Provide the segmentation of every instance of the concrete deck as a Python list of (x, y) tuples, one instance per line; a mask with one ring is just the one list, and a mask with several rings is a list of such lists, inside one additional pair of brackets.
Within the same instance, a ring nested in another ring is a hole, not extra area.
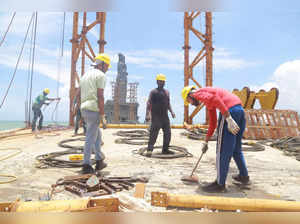
[[(231, 175), (237, 173), (237, 168), (232, 160), (227, 181), (228, 192), (220, 194), (206, 194), (202, 192), (198, 185), (187, 185), (181, 182), (180, 178), (184, 175), (189, 175), (201, 153), (201, 141), (191, 140), (179, 134), (185, 130), (175, 129), (172, 130), (172, 136), (171, 145), (182, 146), (187, 148), (189, 152), (195, 156), (191, 158), (165, 159), (146, 158), (142, 156), (133, 154), (132, 151), (143, 146), (138, 146), (113, 143), (117, 136), (113, 135), (119, 129), (105, 129), (103, 133), (104, 144), (103, 149), (108, 167), (103, 170), (103, 173), (113, 176), (143, 176), (151, 178), (146, 187), (146, 193), (145, 200), (150, 201), (151, 191), (157, 191), (173, 193), (186, 194), (218, 195), (228, 197), (266, 198), (271, 199), (293, 200), (300, 201), (300, 162), (291, 157), (286, 157), (281, 151), (267, 146), (266, 150), (261, 152), (245, 152), (245, 156), (252, 184), (250, 185), (250, 189), (242, 189), (232, 183)], [(38, 155), (57, 151), (66, 150), (56, 145), (59, 141), (72, 138), (73, 130), (66, 130), (41, 134), (41, 138), (36, 138), (30, 134), (22, 136), (0, 139), (0, 158), (12, 153), (1, 149), (12, 148), (20, 148), (23, 152), (14, 157), (0, 162), (0, 174), (8, 174), (17, 176), (17, 181), (6, 184), (0, 184), (0, 202), (4, 202), (15, 201), (17, 197), (26, 200), (38, 200), (39, 195), (43, 192), (48, 191), (53, 184), (60, 178), (71, 175), (77, 175), (80, 169), (76, 168), (57, 168), (39, 169), (34, 166), (36, 162), (35, 157)], [(207, 182), (214, 181), (216, 176), (215, 165), (215, 152), (216, 142), (209, 142), (209, 151), (204, 155), (196, 173), (200, 180), (200, 184)], [(52, 199), (65, 199), (76, 198), (79, 196), (63, 191), (54, 195)], [(162, 133), (160, 134), (156, 145), (162, 145)], [(84, 145), (81, 141), (69, 144), (78, 145)], [(134, 190), (132, 190), (127, 193), (132, 195)], [(4, 180), (1, 176), (0, 181)]]

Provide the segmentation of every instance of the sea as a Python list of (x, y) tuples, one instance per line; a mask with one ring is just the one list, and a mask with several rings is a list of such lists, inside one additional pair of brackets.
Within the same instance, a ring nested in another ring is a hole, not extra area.
[[(23, 121), (1, 121), (0, 119), (0, 131), (7, 130), (9, 130), (19, 128), (24, 128), (25, 126), (25, 122)], [(67, 126), (68, 124), (68, 122), (55, 122), (55, 123), (52, 121), (44, 121), (43, 124), (43, 126), (52, 125), (63, 125)]]

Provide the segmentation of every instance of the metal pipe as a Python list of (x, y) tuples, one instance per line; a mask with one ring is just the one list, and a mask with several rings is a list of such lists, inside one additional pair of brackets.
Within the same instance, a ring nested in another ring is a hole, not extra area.
[(221, 210), (234, 211), (238, 210), (252, 212), (300, 212), (300, 202), (292, 201), (261, 199), (236, 198), (224, 197), (209, 196), (191, 195), (181, 195), (165, 193), (155, 192), (151, 192), (151, 203), (153, 206), (170, 207), (196, 208), (201, 208), (216, 209)]

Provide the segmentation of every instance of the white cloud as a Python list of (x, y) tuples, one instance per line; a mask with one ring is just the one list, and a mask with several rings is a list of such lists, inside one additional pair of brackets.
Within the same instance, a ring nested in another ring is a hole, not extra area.
[[(125, 55), (127, 64), (133, 64), (141, 67), (148, 68), (154, 68), (167, 69), (179, 71), (183, 71), (184, 67), (184, 52), (179, 50), (175, 50), (147, 49), (149, 50), (133, 51), (129, 51), (121, 52)], [(241, 58), (235, 53), (225, 48), (216, 48), (213, 54), (214, 65), (214, 69), (218, 71), (229, 70), (237, 70), (257, 65), (257, 62), (251, 62)], [(111, 51), (107, 53), (113, 56), (112, 62), (117, 64), (118, 60), (117, 52)], [(200, 51), (190, 50), (190, 64), (199, 52)], [(201, 62), (195, 67), (202, 67)]]
[(263, 89), (267, 91), (274, 87), (279, 88), (279, 97), (278, 102), (276, 108), (279, 109), (290, 109), (300, 111), (299, 94), (298, 90), (300, 86), (300, 60), (292, 60), (294, 61), (289, 61), (282, 64), (277, 67), (271, 78), (271, 81), (267, 82), (260, 86), (251, 86), (250, 88), (256, 91)]

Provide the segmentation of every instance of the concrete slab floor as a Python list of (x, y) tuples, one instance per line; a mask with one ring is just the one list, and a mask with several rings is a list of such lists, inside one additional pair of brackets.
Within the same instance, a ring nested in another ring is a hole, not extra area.
[[(139, 146), (113, 143), (117, 136), (113, 135), (119, 129), (107, 129), (103, 131), (104, 145), (102, 149), (106, 156), (106, 160), (108, 167), (103, 170), (103, 173), (111, 176), (143, 176), (151, 178), (146, 186), (146, 190), (145, 199), (149, 202), (151, 198), (151, 191), (156, 191), (183, 194), (220, 195), (218, 196), (233, 197), (262, 198), (272, 199), (293, 200), (300, 201), (300, 162), (291, 157), (287, 157), (280, 151), (271, 147), (266, 147), (265, 151), (259, 152), (244, 152), (251, 180), (251, 184), (248, 189), (241, 188), (233, 184), (231, 176), (238, 171), (233, 160), (232, 160), (227, 180), (227, 186), (228, 192), (220, 194), (206, 194), (199, 189), (201, 184), (214, 181), (216, 177), (215, 162), (216, 142), (210, 142), (208, 151), (203, 157), (196, 172), (200, 181), (200, 185), (186, 185), (180, 180), (182, 176), (190, 174), (201, 153), (201, 141), (192, 140), (180, 135), (185, 130), (175, 129), (172, 130), (172, 136), (171, 145), (186, 147), (194, 156), (190, 158), (164, 159), (149, 158), (134, 154), (132, 151), (144, 146)], [(36, 162), (35, 157), (39, 155), (52, 152), (66, 150), (56, 145), (59, 141), (72, 138), (73, 130), (66, 130), (53, 133), (45, 133), (40, 135), (41, 139), (30, 135), (0, 139), (0, 157), (0, 159), (12, 152), (6, 151), (1, 149), (14, 148), (19, 148), (23, 151), (18, 155), (0, 162), (0, 174), (16, 175), (17, 180), (11, 183), (4, 184), (0, 184), (0, 202), (14, 201), (18, 198), (25, 200), (38, 200), (39, 195), (44, 192), (49, 191), (52, 184), (56, 183), (59, 178), (66, 176), (78, 174), (79, 168), (55, 168), (39, 169), (35, 167)], [(53, 200), (77, 198), (79, 197), (66, 191), (63, 191), (53, 196)], [(160, 132), (156, 145), (162, 145), (162, 132)], [(79, 141), (70, 144), (82, 146), (84, 142)], [(134, 188), (127, 193), (133, 195)], [(7, 179), (0, 176), (0, 182)]]

